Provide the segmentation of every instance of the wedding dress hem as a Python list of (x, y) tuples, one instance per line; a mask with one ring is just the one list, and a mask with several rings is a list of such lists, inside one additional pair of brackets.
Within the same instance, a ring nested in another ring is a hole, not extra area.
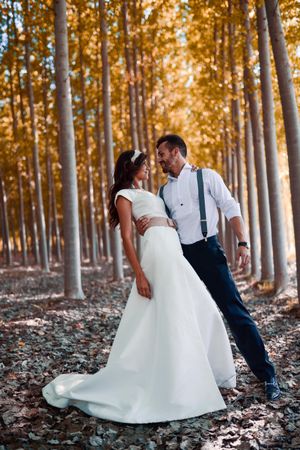
[(48, 384), (43, 390), (43, 395), (48, 404), (54, 407), (65, 409), (63, 408), (74, 407), (79, 409), (89, 416), (100, 418), (100, 419), (118, 423), (131, 424), (142, 424), (161, 423), (187, 419), (199, 417), (204, 415), (213, 413), (217, 411), (223, 411), (227, 408), (225, 402), (222, 407), (222, 405), (218, 405), (207, 409), (203, 407), (198, 409), (194, 412), (187, 413), (180, 415), (170, 415), (167, 419), (166, 416), (160, 417), (158, 416), (151, 418), (130, 419), (123, 416), (119, 418), (113, 418), (108, 415), (102, 414), (104, 413), (97, 414), (97, 408), (99, 408), (98, 404), (90, 402), (85, 404), (83, 402), (76, 400), (71, 400), (67, 398), (63, 397), (57, 397), (58, 402), (56, 403), (52, 396), (47, 392)]

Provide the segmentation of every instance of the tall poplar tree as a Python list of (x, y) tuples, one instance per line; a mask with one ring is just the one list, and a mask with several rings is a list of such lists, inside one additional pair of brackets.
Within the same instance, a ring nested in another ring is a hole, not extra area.
[[(299, 116), (290, 64), (282, 26), (278, 0), (269, 0), (265, 3), (268, 22), (278, 81), (281, 100), (288, 154), (291, 192), (296, 250), (298, 294), (300, 292), (300, 192), (300, 129)], [(300, 302), (300, 295), (298, 295), (299, 299)]]
[(36, 120), (34, 100), (34, 95), (32, 81), (30, 55), (30, 44), (29, 40), (30, 36), (29, 32), (28, 21), (30, 13), (28, 0), (25, 0), (24, 22), (25, 38), (25, 56), (27, 75), (27, 85), (29, 102), (30, 112), (31, 131), (33, 144), (33, 163), (34, 171), (35, 187), (37, 202), (37, 214), (39, 230), (41, 257), (41, 264), (42, 268), (45, 272), (49, 272), (49, 267), (47, 247), (46, 229), (42, 191), (41, 180), (41, 174), (39, 158), (39, 154), (38, 133), (36, 124)]
[(262, 126), (260, 118), (260, 114), (258, 98), (253, 70), (251, 64), (251, 60), (253, 52), (252, 48), (248, 4), (248, 0), (241, 0), (241, 6), (244, 14), (245, 36), (245, 47), (244, 51), (245, 65), (245, 80), (249, 104), (253, 138), (257, 186), (258, 190), (259, 221), (260, 225), (261, 245), (261, 264), (262, 268), (261, 275), (263, 281), (271, 281), (273, 277), (272, 242), (270, 215), (270, 209), (268, 191), (266, 166), (264, 146)]
[(136, 111), (137, 111), (136, 106), (135, 86), (134, 77), (134, 73), (132, 59), (132, 55), (130, 47), (130, 43), (129, 22), (127, 1), (125, 0), (122, 3), (123, 28), (124, 34), (125, 55), (126, 65), (126, 70), (128, 86), (129, 105), (130, 115), (130, 121), (131, 141), (132, 149), (138, 149), (139, 147), (138, 131)]
[[(110, 189), (113, 183), (113, 171), (114, 167), (113, 152), (113, 141), (112, 130), (111, 109), (110, 84), (110, 69), (108, 57), (108, 48), (107, 29), (105, 3), (104, 0), (99, 0), (100, 16), (101, 40), (102, 77), (103, 112), (106, 157), (107, 184)], [(113, 262), (114, 274), (114, 279), (123, 279), (124, 275), (123, 269), (122, 252), (120, 231), (116, 229), (111, 231), (112, 237), (111, 241), (112, 243)]]
[(64, 283), (65, 295), (67, 298), (80, 299), (84, 298), (81, 283), (80, 258), (79, 233), (78, 202), (74, 132), (71, 97), (69, 71), (69, 64), (68, 41), (67, 25), (66, 0), (54, 0), (53, 3), (55, 15), (55, 60), (59, 133), (60, 137), (59, 141), (62, 166), (63, 200), (64, 222)]
[(282, 199), (281, 196), (281, 186), (280, 182), (277, 149), (275, 119), (274, 103), (273, 96), (272, 87), (271, 64), (269, 50), (269, 42), (267, 20), (264, 5), (257, 7), (257, 22), (261, 88), (262, 102), (264, 141), (266, 157), (266, 161), (270, 206), (272, 236), (274, 267), (274, 275), (275, 290), (278, 292), (286, 288), (288, 281), (286, 248), (286, 239)]

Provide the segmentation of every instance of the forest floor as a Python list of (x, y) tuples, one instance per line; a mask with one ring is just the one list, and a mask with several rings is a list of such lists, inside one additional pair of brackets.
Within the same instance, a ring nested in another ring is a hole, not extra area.
[(104, 366), (131, 286), (130, 272), (124, 282), (112, 282), (110, 274), (111, 268), (107, 263), (96, 269), (83, 267), (83, 285), (86, 296), (84, 301), (65, 300), (61, 293), (63, 285), (62, 270), (61, 266), (54, 266), (50, 274), (43, 274), (38, 270), (17, 268), (0, 270), (0, 308), (2, 316), (0, 334), (0, 450), (20, 449), (127, 449), (133, 450), (194, 449), (210, 450), (217, 449), (300, 449), (300, 389), (299, 334), (298, 321), (293, 309), (296, 301), (295, 268), (291, 267), (291, 282), (288, 291), (276, 297), (268, 295), (244, 280), (238, 281), (239, 288), (247, 305), (258, 324), (272, 359), (275, 363), (283, 394), (280, 400), (272, 403), (266, 401), (262, 384), (257, 381), (248, 369), (231, 339), (237, 370), (237, 389), (221, 390), (227, 405), (226, 410), (191, 419), (150, 425), (123, 425), (88, 416), (73, 407), (60, 410), (48, 405), (41, 395), (41, 388), (59, 374), (71, 372), (94, 373)]

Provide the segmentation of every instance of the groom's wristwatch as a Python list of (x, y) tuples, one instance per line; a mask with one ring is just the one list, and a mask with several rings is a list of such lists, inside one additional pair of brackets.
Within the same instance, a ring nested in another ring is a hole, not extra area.
[(250, 247), (248, 243), (249, 242), (243, 241), (239, 242), (238, 243), (238, 247), (247, 247), (245, 248), (250, 249)]

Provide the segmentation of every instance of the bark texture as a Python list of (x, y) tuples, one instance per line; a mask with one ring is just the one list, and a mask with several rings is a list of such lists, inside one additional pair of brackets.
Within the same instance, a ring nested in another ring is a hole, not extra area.
[(64, 284), (66, 297), (76, 299), (83, 299), (84, 296), (81, 285), (80, 249), (79, 236), (78, 202), (75, 145), (70, 86), (69, 71), (68, 39), (67, 28), (66, 5), (66, 0), (54, 0), (53, 4), (55, 13), (55, 55), (57, 98), (59, 124), (60, 144), (60, 153), (62, 165), (63, 198), (64, 220)]

